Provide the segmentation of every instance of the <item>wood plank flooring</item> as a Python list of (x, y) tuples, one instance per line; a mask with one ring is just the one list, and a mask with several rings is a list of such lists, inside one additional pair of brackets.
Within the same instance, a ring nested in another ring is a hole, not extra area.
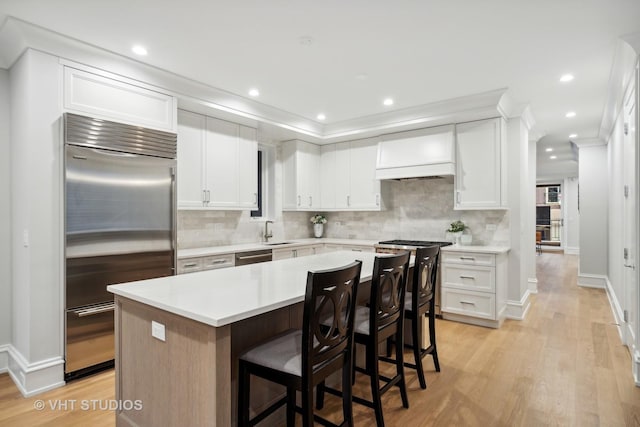
[[(578, 288), (576, 284), (577, 257), (553, 253), (545, 253), (537, 257), (539, 293), (532, 297), (532, 305), (525, 322), (506, 320), (501, 329), (495, 330), (447, 321), (438, 321), (438, 344), (442, 372), (436, 373), (429, 358), (425, 358), (428, 389), (420, 390), (415, 372), (407, 369), (410, 409), (402, 409), (398, 390), (390, 390), (383, 398), (386, 425), (392, 427), (443, 426), (640, 426), (640, 388), (635, 387), (631, 375), (630, 357), (626, 348), (621, 345), (605, 292), (595, 289)], [(24, 399), (6, 374), (0, 376), (0, 426), (113, 426), (116, 421), (112, 411), (105, 410), (82, 411), (80, 400), (105, 400), (114, 398), (114, 373), (108, 371), (31, 398)], [(373, 410), (354, 404), (355, 426), (370, 426), (375, 424)], [(323, 413), (336, 421), (340, 416), (340, 400), (328, 395)], [(53, 410), (47, 405), (59, 399), (76, 399), (75, 410)], [(358, 375), (355, 393), (369, 397), (368, 384), (365, 377)], [(34, 410), (34, 401), (43, 399), (48, 407), (40, 411)]]

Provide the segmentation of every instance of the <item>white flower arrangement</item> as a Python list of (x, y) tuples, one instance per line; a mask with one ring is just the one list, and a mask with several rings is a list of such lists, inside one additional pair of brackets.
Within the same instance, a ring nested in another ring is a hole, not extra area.
[(316, 214), (310, 218), (310, 222), (311, 222), (314, 224), (326, 224), (327, 222), (327, 220), (325, 216), (320, 214)]

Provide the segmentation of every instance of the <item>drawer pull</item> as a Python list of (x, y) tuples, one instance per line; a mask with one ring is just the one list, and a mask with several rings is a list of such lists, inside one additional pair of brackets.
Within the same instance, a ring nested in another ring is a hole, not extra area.
[(464, 279), (470, 279), (475, 280), (475, 277), (474, 276), (460, 275), (459, 278)]
[(474, 305), (475, 307), (475, 303), (473, 302), (461, 300), (460, 303), (461, 304), (465, 304)]
[(187, 263), (182, 266), (185, 268), (189, 268), (198, 266), (197, 265), (197, 263)]
[(229, 260), (223, 259), (218, 259), (220, 260), (215, 260), (210, 263), (211, 264), (215, 265), (220, 264), (226, 263), (230, 261)]
[(466, 260), (475, 261), (475, 258), (473, 257), (465, 257), (461, 256), (460, 259), (462, 260)]

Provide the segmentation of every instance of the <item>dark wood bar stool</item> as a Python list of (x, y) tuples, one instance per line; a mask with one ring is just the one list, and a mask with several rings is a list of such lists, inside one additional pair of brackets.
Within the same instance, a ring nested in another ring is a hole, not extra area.
[[(378, 426), (383, 427), (384, 423), (381, 396), (393, 386), (397, 385), (400, 389), (403, 407), (409, 408), (404, 372), (403, 345), (404, 305), (409, 266), (410, 252), (407, 251), (394, 256), (384, 257), (376, 257), (371, 282), (371, 292), (368, 306), (358, 306), (356, 310), (354, 332), (355, 343), (364, 344), (366, 351), (366, 361), (365, 368), (353, 367), (359, 372), (366, 373), (370, 378), (372, 402), (357, 396), (353, 396), (353, 401), (374, 409)], [(395, 360), (391, 360), (396, 366), (396, 375), (391, 378), (379, 374), (379, 344), (384, 342), (393, 335), (399, 344)], [(324, 391), (334, 394), (341, 395), (337, 390), (326, 387), (323, 381), (318, 387), (317, 398), (317, 407), (322, 409), (323, 403)], [(380, 388), (380, 380), (385, 381), (384, 385)]]
[[(313, 413), (313, 388), (334, 372), (342, 370), (343, 412), (343, 426), (353, 426), (352, 407), (352, 378), (353, 336), (357, 291), (361, 271), (362, 261), (357, 261), (342, 268), (308, 273), (303, 313), (303, 330), (290, 330), (243, 353), (239, 358), (238, 395), (238, 426), (254, 426), (286, 403), (287, 409), (287, 426), (295, 426), (295, 411), (302, 412), (303, 426), (312, 427), (315, 421), (328, 426), (337, 426)], [(287, 395), (253, 418), (249, 420), (250, 380), (252, 374), (287, 387)], [(302, 391), (302, 408), (296, 406), (296, 390)], [(320, 327), (320, 319), (332, 319), (328, 327)]]
[[(416, 368), (421, 388), (426, 390), (426, 382), (423, 369), (422, 359), (427, 355), (432, 355), (436, 371), (441, 372), (437, 353), (435, 323), (435, 286), (437, 275), (439, 252), (439, 246), (418, 247), (416, 252), (411, 291), (406, 293), (405, 302), (405, 318), (411, 320), (412, 334), (412, 341), (411, 345), (414, 354), (415, 364), (405, 363), (405, 367)], [(428, 316), (428, 323), (430, 342), (429, 348), (422, 349), (423, 320), (424, 316)]]

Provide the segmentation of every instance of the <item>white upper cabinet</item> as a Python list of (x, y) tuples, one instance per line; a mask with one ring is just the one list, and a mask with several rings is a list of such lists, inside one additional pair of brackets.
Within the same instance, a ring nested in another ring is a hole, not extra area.
[(375, 170), (378, 138), (370, 138), (353, 141), (325, 145), (320, 148), (320, 170), (322, 179), (320, 185), (321, 199), (319, 209), (330, 211), (335, 210), (382, 210), (382, 201), (380, 195), (380, 181), (375, 178)]
[(283, 143), (282, 151), (283, 161), (283, 210), (316, 210), (320, 208), (320, 157), (321, 155), (319, 146), (299, 140), (291, 140)]
[(179, 110), (178, 123), (178, 208), (188, 209), (193, 208), (226, 209), (234, 210), (253, 209), (257, 208), (257, 151), (256, 130), (234, 123), (185, 111)]
[[(69, 67), (64, 67), (64, 107), (67, 111), (113, 121), (172, 132), (176, 132), (176, 116), (177, 102), (175, 97), (148, 88), (139, 83), (122, 78), (117, 80), (109, 77), (84, 71)], [(96, 73), (108, 74), (96, 69)]]
[(456, 125), (456, 155), (457, 159), (455, 181), (455, 209), (460, 210), (485, 209), (497, 209), (505, 207), (505, 193), (503, 186), (504, 169), (505, 165), (503, 159), (505, 152), (503, 139), (505, 140), (504, 121), (500, 118), (463, 123)]

